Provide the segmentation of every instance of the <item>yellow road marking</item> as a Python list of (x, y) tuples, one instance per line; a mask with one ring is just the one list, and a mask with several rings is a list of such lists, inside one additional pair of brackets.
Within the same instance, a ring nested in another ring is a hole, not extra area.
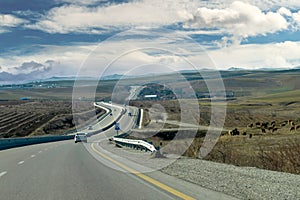
[(131, 173), (148, 182), (170, 193), (180, 198), (188, 200), (195, 200), (195, 198), (194, 198), (176, 190), (168, 186), (141, 173), (119, 162), (104, 154), (99, 151), (94, 147), (94, 143), (92, 143), (91, 146), (94, 152), (95, 152), (104, 158), (110, 161), (118, 166)]

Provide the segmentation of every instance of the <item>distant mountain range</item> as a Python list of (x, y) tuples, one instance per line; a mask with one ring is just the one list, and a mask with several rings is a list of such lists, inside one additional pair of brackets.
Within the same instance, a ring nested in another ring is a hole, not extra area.
[(14, 74), (6, 72), (1, 72), (0, 75), (0, 85), (11, 84), (20, 84), (31, 81), (35, 80), (36, 75), (32, 73), (26, 74), (20, 73), (22, 74)]
[[(15, 84), (22, 84), (32, 82), (49, 82), (61, 81), (65, 80), (65, 81), (86, 80), (98, 80), (98, 78), (96, 77), (87, 77), (65, 76), (55, 76), (48, 78), (40, 79), (36, 79), (36, 75), (35, 73), (23, 74), (13, 74), (6, 72), (0, 72), (0, 85)], [(235, 67), (231, 67), (225, 70), (219, 70), (222, 71), (234, 72), (241, 71), (274, 71), (278, 72), (283, 71), (291, 71), (300, 70), (300, 66), (291, 69), (281, 68), (261, 68), (253, 70)], [(146, 75), (138, 76), (129, 76), (118, 74), (114, 74), (112, 75), (102, 76), (100, 80), (112, 80), (127, 79), (141, 77), (145, 76)], [(196, 73), (199, 71), (195, 70), (181, 70), (180, 73)], [(207, 69), (201, 69), (204, 71), (213, 71), (215, 70)]]
[[(49, 78), (39, 79), (35, 79), (37, 78), (33, 75), (35, 74), (13, 74), (6, 72), (1, 72), (0, 75), (0, 85), (17, 84), (23, 84), (33, 82), (47, 82), (66, 81), (85, 80), (93, 80), (97, 81), (99, 79), (95, 77), (86, 77), (66, 76), (54, 76)], [(123, 79), (134, 78), (134, 76), (126, 76), (118, 74), (113, 74), (115, 75), (110, 75), (102, 77), (100, 80), (118, 80), (122, 78)]]

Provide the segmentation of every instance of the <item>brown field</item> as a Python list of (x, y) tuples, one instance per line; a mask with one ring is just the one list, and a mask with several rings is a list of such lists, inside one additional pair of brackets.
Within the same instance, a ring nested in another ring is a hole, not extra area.
[[(102, 110), (98, 109), (87, 111), (91, 106), (92, 102), (85, 102), (80, 104), (81, 110), (76, 110), (82, 113), (72, 114), (72, 102), (67, 101), (51, 100), (34, 100), (32, 101), (1, 101), (0, 104), (1, 109), (0, 112), (0, 137), (8, 138), (11, 137), (20, 137), (36, 135), (40, 135), (51, 134), (51, 135), (62, 134), (75, 128), (75, 124), (78, 125), (80, 120), (86, 122), (93, 116), (95, 112), (99, 116), (105, 112)], [(81, 122), (83, 125), (85, 124)]]
[[(69, 131), (73, 131), (77, 128), (81, 128), (83, 126), (87, 126), (90, 121), (96, 115), (98, 117), (102, 115), (105, 111), (99, 109), (95, 109), (93, 105), (93, 100), (86, 98), (92, 89), (92, 86), (86, 86), (87, 83), (93, 85), (94, 83), (84, 82), (80, 89), (80, 97), (83, 98), (72, 105), (73, 81), (59, 81), (57, 82), (49, 82), (48, 85), (56, 85), (56, 88), (12, 88), (14, 89), (6, 88), (0, 89), (0, 138), (20, 137), (38, 135), (53, 135), (64, 134)], [(114, 85), (108, 81), (110, 86), (105, 87), (104, 90), (98, 89), (95, 95), (96, 100), (104, 98), (110, 95), (105, 91)], [(19, 100), (24, 97), (31, 99), (29, 100)]]
[[(282, 99), (277, 97), (273, 99), (268, 96), (254, 99), (247, 98), (247, 100), (240, 99), (233, 101), (227, 102), (227, 111), (222, 136), (220, 136), (216, 145), (213, 149), (204, 159), (219, 162), (241, 166), (248, 166), (286, 172), (300, 174), (300, 133), (299, 102), (289, 101), (294, 97), (289, 97), (285, 94)], [(176, 131), (166, 132), (161, 132), (147, 139), (152, 142), (156, 146), (164, 149), (164, 153), (173, 153), (178, 154), (184, 152), (184, 156), (199, 158), (199, 150), (203, 144), (204, 137), (206, 133), (202, 131), (198, 132), (191, 145), (188, 145), (190, 139), (187, 133), (187, 138), (172, 140), (176, 133)], [(209, 126), (211, 102), (200, 102), (201, 108), (200, 120), (199, 125)], [(173, 101), (164, 101), (160, 102), (156, 101), (155, 104), (165, 105), (165, 109), (168, 113), (171, 119), (175, 119), (180, 120), (180, 109), (170, 109), (174, 103)], [(143, 108), (151, 107), (151, 102), (133, 102), (136, 105)], [(234, 130), (238, 129), (239, 135), (234, 136), (228, 135), (228, 131)], [(144, 115), (146, 121), (148, 125), (150, 120), (149, 115)], [(290, 96), (295, 96), (298, 91), (290, 92)], [(173, 145), (167, 145), (172, 141)], [(164, 128), (169, 126), (165, 123)]]

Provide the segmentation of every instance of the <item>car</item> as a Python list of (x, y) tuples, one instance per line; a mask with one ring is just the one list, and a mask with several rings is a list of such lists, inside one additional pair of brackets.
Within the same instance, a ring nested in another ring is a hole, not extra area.
[(83, 142), (87, 143), (87, 134), (83, 132), (79, 132), (75, 134), (74, 141), (75, 143), (79, 142)]

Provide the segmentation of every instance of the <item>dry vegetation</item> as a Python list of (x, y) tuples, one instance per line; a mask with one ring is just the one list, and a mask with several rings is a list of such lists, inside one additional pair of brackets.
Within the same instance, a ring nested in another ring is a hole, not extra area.
[(91, 108), (91, 102), (86, 102), (80, 105), (81, 110), (76, 110), (82, 113), (78, 114), (72, 115), (72, 102), (66, 101), (44, 100), (40, 100), (38, 101), (4, 101), (0, 102), (1, 109), (0, 112), (0, 137), (8, 138), (11, 137), (22, 137), (32, 135), (59, 134), (61, 134), (67, 131), (74, 129), (75, 125), (82, 124), (87, 121), (96, 114), (101, 115), (105, 112), (99, 109), (91, 110), (86, 110)]
[[(278, 134), (274, 135), (263, 135), (259, 134), (255, 135), (250, 139), (248, 135), (230, 136), (226, 135), (219, 138), (217, 143), (212, 150), (204, 159), (212, 161), (241, 166), (248, 166), (271, 170), (300, 174), (300, 132), (293, 133), (282, 135)], [(154, 135), (153, 137), (147, 138), (147, 140), (152, 142), (155, 146), (163, 149), (163, 152), (169, 154), (178, 154), (189, 157), (196, 158), (200, 158), (199, 151), (204, 142), (203, 132), (198, 132), (195, 138), (173, 139), (173, 137), (177, 134), (173, 132), (165, 132)]]
[[(94, 99), (88, 99), (93, 86), (85, 86), (88, 85), (95, 85), (94, 81), (83, 81), (82, 85), (78, 86), (79, 94), (76, 94), (80, 100), (72, 105), (73, 87), (74, 81), (61, 80), (63, 81), (45, 82), (41, 83), (50, 86), (55, 85), (56, 88), (47, 87), (41, 88), (20, 87), (14, 88), (0, 88), (0, 138), (20, 137), (36, 135), (55, 134), (62, 134), (74, 130), (82, 126), (86, 126), (91, 120), (95, 120), (95, 115), (98, 117), (104, 113), (104, 111), (100, 109), (94, 108), (93, 103)], [(107, 85), (98, 89), (95, 95), (96, 100), (106, 98), (110, 95), (105, 91), (111, 89), (114, 84), (108, 81)], [(28, 97), (29, 100), (21, 101), (22, 97)], [(27, 86), (32, 84), (28, 83)]]
[[(274, 95), (266, 95), (259, 97), (238, 98), (237, 100), (227, 102), (227, 112), (224, 126), (224, 130), (216, 145), (209, 155), (204, 158), (208, 160), (241, 166), (248, 166), (266, 169), (300, 174), (300, 109), (298, 95), (300, 91), (296, 91)], [(199, 158), (199, 150), (203, 144), (204, 136), (203, 132), (199, 132), (190, 145), (190, 138), (172, 140), (173, 145), (168, 145), (176, 134), (174, 132), (161, 132), (147, 139), (156, 146), (164, 149), (164, 152), (169, 153), (182, 154), (189, 157)], [(149, 110), (152, 104), (159, 104), (163, 106), (168, 114), (169, 119), (180, 121), (180, 109), (174, 109), (175, 104), (173, 100), (171, 101), (159, 101), (151, 102), (147, 101), (139, 102), (133, 102), (134, 105)], [(200, 120), (199, 125), (208, 126), (210, 123), (211, 113), (211, 102), (198, 101), (201, 108)], [(238, 134), (234, 136), (227, 132), (237, 129)], [(146, 115), (147, 124), (151, 121), (151, 117)], [(168, 124), (164, 124), (164, 128), (168, 128)]]
[(293, 134), (288, 137), (283, 135), (275, 136), (256, 136), (251, 139), (247, 137), (240, 136), (236, 138), (228, 137), (220, 139), (218, 143), (213, 150), (205, 159), (224, 163), (233, 164), (239, 166), (248, 166), (261, 168), (266, 169), (300, 174), (300, 160), (299, 156), (300, 150), (300, 134)]

